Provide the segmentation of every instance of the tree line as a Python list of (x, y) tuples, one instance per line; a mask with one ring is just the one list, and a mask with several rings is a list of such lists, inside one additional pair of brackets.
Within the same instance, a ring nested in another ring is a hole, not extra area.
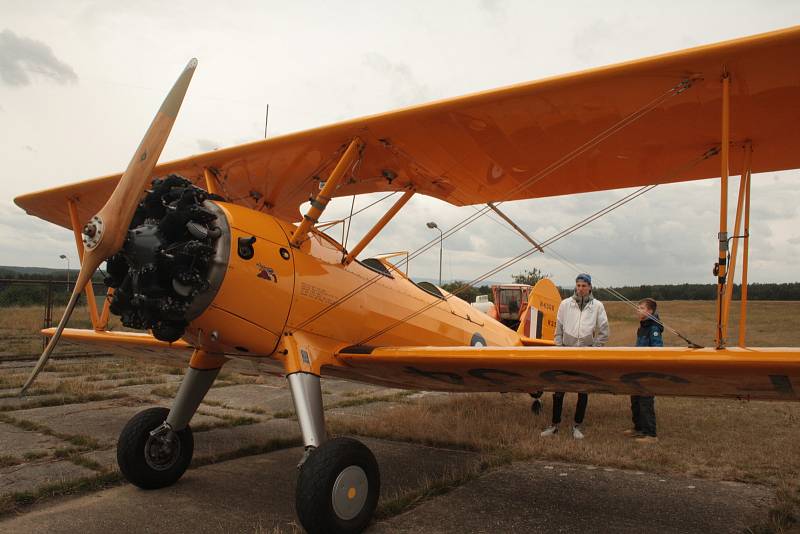
[[(0, 307), (42, 305), (46, 302), (47, 289), (46, 284), (21, 284), (12, 282), (16, 280), (50, 280), (54, 305), (64, 305), (68, 300), (73, 286), (66, 283), (63, 271), (51, 273), (24, 273), (0, 268)], [(714, 300), (716, 296), (716, 284), (657, 284), (593, 289), (598, 299), (609, 301), (619, 300), (615, 293), (634, 301), (647, 297), (659, 300)], [(748, 298), (752, 300), (800, 300), (800, 282), (792, 283), (754, 283), (748, 285)], [(455, 281), (442, 284), (444, 290), (453, 293), (459, 292), (457, 296), (468, 302), (475, 302), (478, 295), (488, 295), (491, 302), (492, 296), (490, 285), (485, 285), (463, 288), (468, 283), (464, 281)], [(549, 276), (534, 268), (512, 277), (514, 283), (522, 283), (533, 285), (540, 279)], [(96, 293), (100, 294), (104, 293), (103, 276), (99, 271), (93, 278)], [(573, 287), (559, 287), (563, 298), (572, 294)], [(741, 299), (741, 285), (734, 285), (733, 299)], [(70, 279), (74, 280), (77, 275), (77, 270), (70, 272)]]
[[(620, 300), (618, 294), (629, 300), (637, 301), (643, 298), (652, 298), (658, 301), (669, 300), (716, 300), (717, 286), (713, 284), (660, 284), (654, 285), (629, 286), (606, 288), (594, 288), (593, 292), (598, 299), (605, 301), (613, 301)], [(800, 283), (754, 283), (748, 285), (748, 300), (770, 300), (785, 301), (800, 300)], [(493, 299), (490, 286), (484, 285), (463, 289), (457, 296), (470, 303), (475, 302), (477, 295), (488, 295), (491, 302)], [(441, 285), (443, 289), (454, 294), (467, 283), (463, 281), (455, 281)], [(574, 289), (570, 287), (558, 287), (563, 299), (572, 294)], [(741, 285), (735, 285), (733, 291), (733, 299), (738, 301), (741, 297)]]
[[(47, 302), (47, 282), (49, 281), (54, 305), (66, 305), (72, 292), (73, 285), (78, 273), (77, 269), (69, 272), (70, 284), (66, 280), (64, 271), (26, 273), (13, 270), (0, 268), (0, 307), (43, 305)], [(98, 272), (93, 278), (96, 293), (104, 294), (103, 275)], [(31, 283), (37, 281), (42, 281), (42, 283)]]

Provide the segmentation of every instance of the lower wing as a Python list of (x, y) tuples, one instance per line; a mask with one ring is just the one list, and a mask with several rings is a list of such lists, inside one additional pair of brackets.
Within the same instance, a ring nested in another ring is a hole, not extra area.
[(723, 350), (676, 348), (466, 347), (353, 347), (341, 350), (337, 355), (345, 369), (324, 368), (335, 375), (409, 389), (451, 391), (532, 392), (541, 390), (641, 395), (724, 397), (800, 401), (800, 348), (731, 348)]
[[(96, 346), (113, 351), (117, 354), (155, 360), (168, 358), (168, 363), (174, 364), (176, 356), (181, 353), (190, 356), (193, 350), (192, 346), (182, 340), (171, 343), (159, 341), (149, 334), (134, 332), (106, 331), (100, 331), (76, 329), (64, 329), (62, 336), (62, 341)], [(55, 332), (55, 328), (41, 330), (45, 336), (52, 336)]]

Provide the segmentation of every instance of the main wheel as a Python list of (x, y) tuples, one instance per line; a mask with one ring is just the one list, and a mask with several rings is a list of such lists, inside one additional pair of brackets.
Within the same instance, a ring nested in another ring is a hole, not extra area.
[(371, 451), (359, 441), (348, 438), (336, 438), (323, 443), (320, 447), (313, 451), (300, 470), (296, 492), (296, 510), (301, 524), (310, 534), (323, 533), (354, 533), (363, 531), (370, 522), (378, 501), (380, 490), (380, 477), (377, 462)]
[(188, 426), (183, 430), (162, 436), (151, 436), (150, 432), (163, 424), (169, 413), (168, 409), (159, 407), (148, 409), (138, 413), (130, 419), (120, 434), (117, 447), (117, 459), (120, 470), (127, 480), (142, 489), (155, 489), (172, 485), (181, 477), (191, 462), (193, 451), (193, 438), (191, 430)]

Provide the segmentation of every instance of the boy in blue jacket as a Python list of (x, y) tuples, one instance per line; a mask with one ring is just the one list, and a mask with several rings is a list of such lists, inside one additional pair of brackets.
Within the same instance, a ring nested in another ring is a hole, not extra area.
[[(626, 431), (625, 435), (635, 436), (636, 441), (642, 443), (648, 443), (657, 441), (656, 428), (656, 421), (654, 407), (654, 396), (633, 395), (631, 399), (631, 409), (634, 428)], [(637, 331), (637, 347), (663, 347), (662, 333), (664, 329), (659, 320), (656, 301), (650, 298), (646, 298), (639, 301), (637, 308), (640, 321), (640, 325)]]

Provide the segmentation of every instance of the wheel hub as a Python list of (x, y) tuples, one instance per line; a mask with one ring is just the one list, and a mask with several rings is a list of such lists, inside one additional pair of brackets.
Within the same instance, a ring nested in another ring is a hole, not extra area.
[(159, 471), (164, 471), (169, 469), (174, 466), (180, 457), (181, 445), (180, 440), (175, 432), (170, 432), (164, 435), (149, 436), (145, 445), (144, 455), (146, 463), (153, 469)]
[(343, 470), (338, 476), (333, 486), (332, 493), (332, 502), (334, 511), (338, 517), (344, 520), (350, 520), (354, 518), (361, 512), (367, 499), (369, 486), (367, 476), (364, 470), (360, 466), (352, 465)]

